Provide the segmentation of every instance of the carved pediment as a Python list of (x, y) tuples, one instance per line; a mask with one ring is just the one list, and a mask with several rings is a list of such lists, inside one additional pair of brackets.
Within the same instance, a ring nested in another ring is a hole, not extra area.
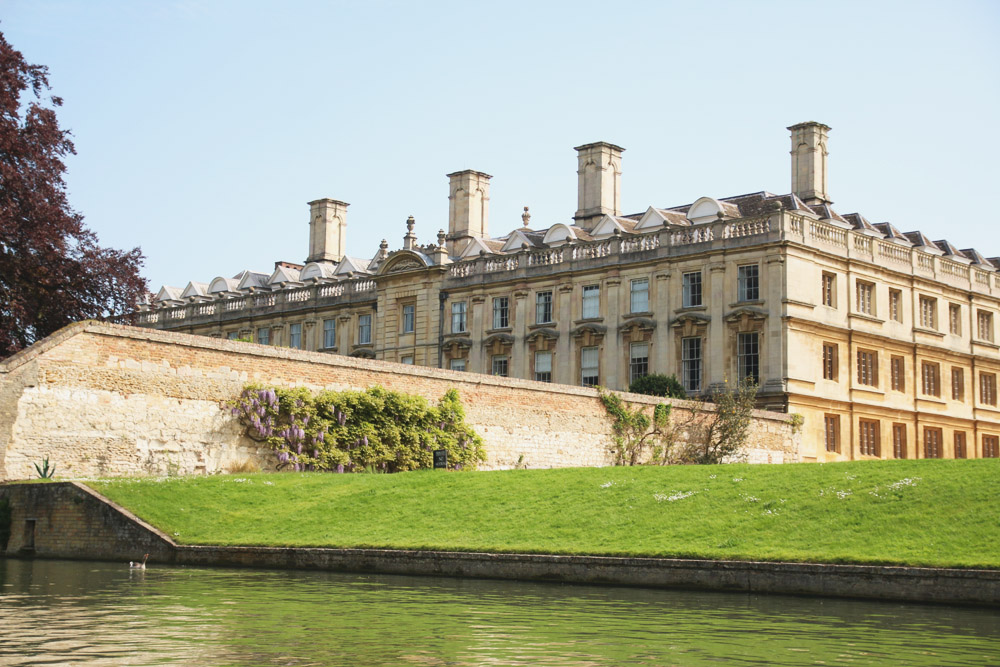
[(550, 328), (542, 328), (533, 331), (526, 336), (526, 341), (531, 342), (537, 339), (543, 338), (552, 340), (556, 340), (559, 336), (559, 332)]
[(589, 333), (595, 336), (603, 336), (607, 330), (607, 326), (591, 323), (585, 323), (575, 328), (571, 331), (571, 335), (576, 338), (581, 337), (588, 333)]
[(675, 318), (671, 323), (671, 327), (678, 328), (682, 328), (686, 326), (705, 326), (709, 324), (712, 318), (706, 314), (690, 312), (692, 313), (684, 313)]
[(760, 323), (767, 319), (768, 315), (767, 311), (759, 308), (751, 307), (739, 307), (724, 316), (724, 320), (730, 324), (738, 324), (744, 327), (748, 326), (751, 322)]
[(497, 333), (489, 336), (482, 341), (482, 345), (485, 347), (489, 347), (495, 343), (499, 343), (503, 345), (509, 345), (514, 343), (514, 336), (506, 333)]
[(349, 356), (357, 358), (374, 359), (375, 355), (372, 349), (368, 348), (360, 348), (352, 351)]
[(472, 339), (467, 337), (458, 337), (446, 340), (442, 346), (446, 349), (450, 349), (453, 353), (458, 350), (466, 350), (471, 348), (473, 343)]
[(638, 329), (646, 331), (651, 331), (655, 329), (657, 325), (656, 321), (650, 318), (638, 317), (627, 321), (618, 327), (618, 332), (624, 332), (633, 329)]

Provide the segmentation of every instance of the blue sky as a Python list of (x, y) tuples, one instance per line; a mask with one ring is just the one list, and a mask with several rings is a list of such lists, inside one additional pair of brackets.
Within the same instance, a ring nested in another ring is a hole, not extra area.
[(529, 205), (534, 228), (569, 221), (576, 207), (576, 145), (604, 139), (625, 147), (621, 200), (626, 213), (761, 190), (790, 191), (788, 125), (812, 119), (831, 125), (829, 189), (836, 211), (851, 212), (1000, 256), (1000, 224), (993, 201), (1000, 187), (1000, 2), (817, 2), (278, 2), (0, 0), (0, 32), (32, 62), (49, 66), (53, 93), (65, 98), (59, 120), (74, 133), (78, 155), (68, 161), (70, 201), (106, 245), (143, 248), (151, 288), (233, 275), (244, 268), (269, 271), (275, 260), (303, 261), (308, 250), (308, 201), (326, 196), (349, 202), (347, 253), (370, 258), (383, 237), (398, 249), (410, 214), (422, 243), (447, 226), (447, 173), (469, 168), (492, 174), (490, 231), (494, 237), (519, 226), (523, 206)]

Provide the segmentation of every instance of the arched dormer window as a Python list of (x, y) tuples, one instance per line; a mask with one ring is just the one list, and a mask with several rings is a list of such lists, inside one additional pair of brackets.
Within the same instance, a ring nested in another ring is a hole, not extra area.
[(720, 214), (724, 214), (724, 210), (720, 202), (714, 198), (706, 197), (702, 197), (693, 203), (687, 214), (688, 220), (693, 224), (698, 224), (710, 222), (717, 220)]
[(549, 228), (543, 238), (543, 244), (551, 246), (558, 246), (578, 239), (571, 226), (560, 223)]

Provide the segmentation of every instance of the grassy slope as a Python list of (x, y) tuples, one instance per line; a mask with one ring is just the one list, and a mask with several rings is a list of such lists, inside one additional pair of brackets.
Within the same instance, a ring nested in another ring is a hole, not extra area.
[(1000, 567), (1000, 460), (926, 460), (829, 464), (690, 466), (449, 473), (428, 471), (389, 475), (282, 474), (101, 481), (90, 485), (186, 544), (375, 547), (516, 552), (630, 555), (821, 562), (887, 563), (963, 567)]

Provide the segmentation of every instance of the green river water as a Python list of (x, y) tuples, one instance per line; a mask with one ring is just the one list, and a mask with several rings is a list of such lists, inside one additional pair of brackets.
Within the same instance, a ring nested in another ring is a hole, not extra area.
[(157, 566), (138, 572), (118, 563), (0, 560), (0, 665), (454, 665), (596, 666), (665, 665), (1000, 665), (1000, 610), (812, 598), (493, 581), (308, 572)]

